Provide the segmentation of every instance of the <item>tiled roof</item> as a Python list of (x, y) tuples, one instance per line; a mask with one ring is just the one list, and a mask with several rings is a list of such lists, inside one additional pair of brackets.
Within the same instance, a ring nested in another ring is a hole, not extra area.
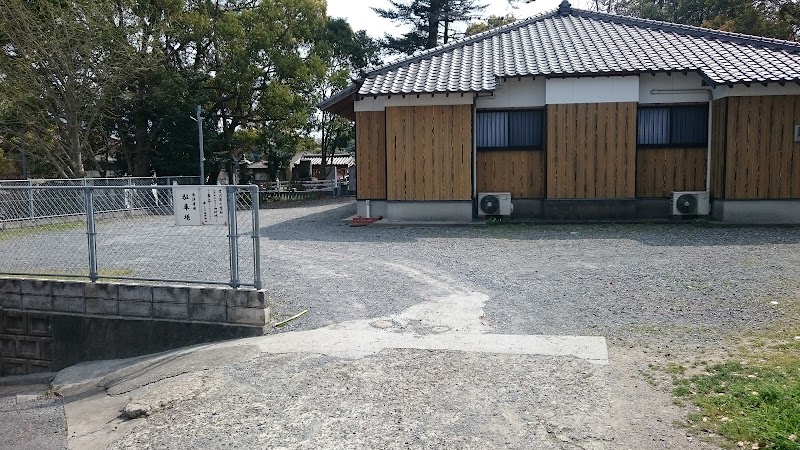
[[(355, 159), (352, 154), (346, 153), (348, 154), (335, 154), (328, 157), (328, 165), (340, 166), (345, 165), (350, 166), (355, 164)], [(322, 161), (321, 158), (321, 154), (313, 154), (307, 153), (302, 155), (297, 161), (292, 163), (295, 165), (302, 161), (310, 161), (312, 166), (316, 166), (321, 165)]]
[(567, 2), (557, 10), (426, 51), (419, 54), (378, 68), (364, 75), (360, 87), (356, 84), (335, 97), (355, 93), (357, 87), (360, 95), (379, 95), (493, 91), (498, 77), (537, 76), (617, 75), (662, 72), (697, 72), (711, 85), (800, 81), (800, 43), (737, 34), (675, 24), (574, 9)]

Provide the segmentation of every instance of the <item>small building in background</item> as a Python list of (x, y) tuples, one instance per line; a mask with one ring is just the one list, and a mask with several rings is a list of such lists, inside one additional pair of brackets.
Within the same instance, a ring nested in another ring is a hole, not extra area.
[[(339, 153), (327, 157), (327, 166), (323, 174), (321, 154), (306, 152), (299, 152), (291, 159), (288, 170), (281, 170), (277, 175), (278, 180), (283, 181), (311, 180), (313, 178), (320, 180), (335, 179), (342, 180), (348, 178), (350, 168), (355, 166), (355, 155), (350, 153)], [(248, 165), (248, 169), (252, 171), (252, 179), (256, 184), (276, 181), (274, 179), (270, 179), (268, 161), (259, 161)]]
[[(248, 169), (252, 171), (252, 178), (253, 182), (257, 184), (260, 182), (267, 182), (271, 181), (269, 175), (269, 169), (266, 161), (259, 161), (248, 165)], [(283, 172), (279, 174), (279, 179), (282, 181), (286, 181), (286, 176), (285, 171), (280, 171)]]
[(347, 178), (349, 174), (349, 168), (355, 165), (355, 158), (354, 154), (348, 153), (338, 153), (331, 156), (327, 155), (327, 164), (323, 173), (322, 160), (322, 155), (314, 153), (303, 152), (296, 154), (292, 161), (292, 180), (300, 180), (314, 178), (321, 180), (331, 180), (333, 179), (342, 180)]

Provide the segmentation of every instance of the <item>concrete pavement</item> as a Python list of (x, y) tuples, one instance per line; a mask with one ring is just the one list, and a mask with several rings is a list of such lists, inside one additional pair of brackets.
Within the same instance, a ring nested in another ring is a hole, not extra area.
[[(482, 321), (486, 295), (428, 280), (435, 287), (429, 300), (388, 316), (344, 322), (315, 330), (284, 333), (192, 348), (135, 360), (83, 364), (62, 371), (54, 382), (64, 398), (70, 448), (284, 448), (288, 449), (457, 448), (607, 449), (612, 439), (609, 416), (607, 348), (603, 337), (496, 335)], [(143, 405), (151, 414), (131, 421), (121, 414), (128, 405)]]

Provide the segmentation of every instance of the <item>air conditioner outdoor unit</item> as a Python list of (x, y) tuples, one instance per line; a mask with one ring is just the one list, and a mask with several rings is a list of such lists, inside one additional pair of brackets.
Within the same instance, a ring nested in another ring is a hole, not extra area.
[(710, 198), (708, 192), (700, 191), (698, 192), (673, 192), (672, 205), (672, 213), (677, 216), (686, 215), (710, 215)]
[(513, 211), (513, 205), (511, 202), (511, 193), (479, 193), (478, 198), (478, 212), (480, 216), (509, 216)]

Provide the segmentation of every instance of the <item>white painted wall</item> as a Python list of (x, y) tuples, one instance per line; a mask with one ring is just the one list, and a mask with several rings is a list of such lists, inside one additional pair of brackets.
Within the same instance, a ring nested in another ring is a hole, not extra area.
[(652, 94), (652, 90), (680, 90), (693, 89), (709, 91), (709, 86), (703, 86), (703, 81), (699, 74), (695, 73), (690, 73), (686, 75), (679, 73), (673, 73), (671, 76), (666, 74), (654, 74), (656, 75), (645, 74), (640, 76), (639, 91), (640, 89), (640, 104), (646, 104), (663, 103), (667, 104), (680, 103), (703, 103), (708, 102), (708, 94), (704, 92), (667, 94)]
[(386, 97), (380, 97), (382, 96), (374, 97), (370, 96), (362, 100), (354, 102), (354, 108), (355, 112), (381, 111), (385, 110), (385, 105)]
[(546, 104), (602, 103), (621, 102), (639, 102), (639, 76), (628, 76), (626, 77), (592, 77), (570, 78), (555, 78), (546, 80)]
[(723, 86), (719, 86), (713, 89), (714, 99), (736, 96), (760, 96), (783, 95), (800, 95), (800, 86), (795, 83), (788, 83), (782, 87), (776, 83), (772, 83), (765, 86), (758, 84), (753, 84), (749, 87), (742, 85), (734, 85), (733, 87)]
[(546, 105), (545, 96), (546, 82), (544, 77), (535, 78), (529, 77), (515, 78), (499, 79), (497, 82), (497, 88), (491, 96), (482, 93), (476, 100), (476, 109), (498, 109), (513, 108), (542, 107)]
[[(642, 104), (702, 103), (709, 101), (706, 93), (652, 94), (652, 90), (707, 89), (698, 73), (674, 73), (670, 75), (662, 74), (620, 77), (538, 78), (529, 77), (501, 79), (495, 92), (490, 96), (483, 94), (477, 98), (474, 93), (454, 94), (434, 94), (379, 96), (370, 96), (355, 102), (355, 111), (383, 111), (386, 107), (403, 106), (463, 105), (475, 104), (477, 109), (493, 109), (543, 107), (547, 104), (602, 103), (613, 102), (638, 102)], [(800, 85), (788, 83), (784, 86), (773, 83), (766, 86), (754, 83), (749, 87), (743, 85), (721, 86), (711, 89), (715, 99), (734, 96), (800, 95)]]
[(409, 106), (425, 106), (448, 105), (473, 105), (475, 98), (475, 93), (455, 93), (451, 94), (424, 94), (381, 96), (376, 97), (370, 96), (362, 100), (354, 102), (354, 108), (356, 112), (373, 111), (383, 111), (386, 107)]

